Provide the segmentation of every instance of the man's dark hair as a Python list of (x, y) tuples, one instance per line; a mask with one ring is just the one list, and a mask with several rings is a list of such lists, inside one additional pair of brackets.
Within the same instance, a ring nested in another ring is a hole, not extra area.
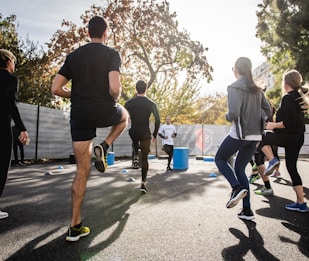
[(136, 86), (136, 90), (138, 94), (142, 94), (146, 92), (147, 87), (147, 83), (145, 81), (139, 80), (138, 82), (137, 80)]
[(88, 24), (88, 28), (89, 34), (91, 38), (101, 38), (104, 32), (107, 28), (108, 25), (106, 20), (103, 17), (95, 16), (92, 18), (91, 18)]

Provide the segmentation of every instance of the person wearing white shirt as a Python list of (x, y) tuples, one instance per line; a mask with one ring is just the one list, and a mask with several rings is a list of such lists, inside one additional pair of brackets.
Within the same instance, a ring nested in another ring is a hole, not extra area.
[(161, 136), (162, 141), (163, 151), (165, 151), (168, 155), (168, 160), (167, 171), (171, 171), (172, 169), (170, 166), (171, 161), (173, 156), (174, 144), (174, 137), (175, 139), (177, 135), (176, 128), (172, 123), (171, 125), (171, 118), (170, 116), (166, 116), (166, 123), (160, 126), (160, 128), (158, 134), (160, 138)]

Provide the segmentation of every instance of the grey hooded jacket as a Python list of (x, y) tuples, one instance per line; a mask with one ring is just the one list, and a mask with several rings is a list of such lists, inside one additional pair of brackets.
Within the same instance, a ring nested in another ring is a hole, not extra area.
[(249, 89), (245, 78), (241, 77), (232, 84), (228, 86), (228, 111), (226, 115), (226, 119), (234, 124), (236, 129), (237, 137), (240, 139), (246, 139), (246, 135), (262, 135), (264, 128), (265, 119), (272, 116), (272, 109), (262, 90), (260, 89)]

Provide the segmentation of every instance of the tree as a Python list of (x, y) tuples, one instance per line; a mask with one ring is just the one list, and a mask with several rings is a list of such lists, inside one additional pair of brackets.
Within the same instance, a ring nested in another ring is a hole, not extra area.
[[(170, 13), (168, 1), (138, 0), (134, 1), (126, 0), (112, 1), (106, 0), (103, 7), (90, 6), (92, 8), (80, 17), (84, 26), (78, 27), (70, 21), (63, 21), (62, 26), (66, 30), (58, 30), (54, 35), (49, 45), (50, 64), (61, 64), (67, 54), (79, 46), (89, 41), (86, 32), (86, 25), (91, 17), (95, 15), (102, 15), (108, 18), (110, 34), (108, 44), (119, 50), (121, 55), (123, 64), (122, 73), (122, 80), (123, 90), (122, 97), (125, 101), (135, 93), (135, 82), (140, 79), (147, 80), (150, 89), (149, 96), (158, 102), (160, 110), (176, 104), (182, 104), (181, 99), (186, 99), (185, 104), (194, 103), (199, 90), (198, 84), (201, 79), (207, 79), (208, 82), (212, 80), (211, 73), (213, 69), (208, 63), (206, 56), (207, 48), (198, 42), (191, 40), (188, 32), (179, 30), (176, 13)], [(183, 81), (177, 80), (181, 74)], [(163, 99), (162, 109), (160, 104)], [(179, 110), (183, 113), (187, 110)], [(190, 118), (190, 114), (184, 117)]]
[[(0, 45), (2, 49), (6, 49), (11, 51), (16, 57), (18, 62), (22, 62), (23, 58), (23, 54), (22, 50), (21, 50), (15, 23), (16, 21), (16, 17), (15, 15), (11, 15), (8, 17), (4, 18), (2, 14), (0, 12)], [(20, 65), (20, 64), (16, 63), (16, 69), (17, 71)]]
[(275, 69), (274, 73), (281, 74), (287, 69), (292, 68), (298, 69), (305, 79), (309, 79), (309, 15), (309, 0), (264, 0), (263, 3), (258, 5), (260, 9), (257, 13), (258, 20), (257, 29), (257, 35), (261, 40), (263, 44), (261, 48), (262, 53), (266, 56)]
[(8, 49), (16, 56), (17, 60), (15, 72), (19, 79), (19, 88), (18, 101), (31, 104), (39, 104), (47, 106), (50, 106), (53, 98), (50, 91), (51, 81), (48, 61), (45, 53), (42, 48), (28, 39), (24, 40), (18, 38), (18, 34), (16, 28), (16, 16), (14, 15), (4, 18), (0, 13), (0, 42), (1, 48)]
[(201, 98), (197, 101), (195, 111), (199, 113), (197, 113), (198, 117), (195, 123), (200, 124), (229, 124), (226, 119), (225, 115), (227, 111), (227, 98), (226, 94), (222, 94), (218, 93), (215, 95), (208, 95), (202, 98)]

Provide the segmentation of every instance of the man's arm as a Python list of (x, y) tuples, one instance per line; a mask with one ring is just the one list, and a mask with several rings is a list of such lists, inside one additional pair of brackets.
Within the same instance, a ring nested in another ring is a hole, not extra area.
[(155, 120), (155, 127), (153, 133), (153, 137), (156, 138), (156, 136), (157, 136), (160, 125), (160, 118), (158, 110), (156, 104), (154, 104), (152, 112), (154, 116)]
[(116, 102), (120, 97), (121, 93), (122, 90), (120, 76), (120, 72), (116, 71), (111, 71), (108, 76), (109, 78), (109, 86), (110, 84), (109, 92), (110, 94)]
[(67, 88), (64, 86), (68, 83), (68, 79), (63, 76), (64, 75), (58, 74), (57, 74), (54, 79), (52, 84), (51, 91), (52, 94), (55, 95), (66, 98), (70, 98), (71, 96), (71, 91)]
[(176, 138), (177, 134), (176, 128), (173, 124), (174, 130), (174, 131), (172, 135), (173, 138)]

